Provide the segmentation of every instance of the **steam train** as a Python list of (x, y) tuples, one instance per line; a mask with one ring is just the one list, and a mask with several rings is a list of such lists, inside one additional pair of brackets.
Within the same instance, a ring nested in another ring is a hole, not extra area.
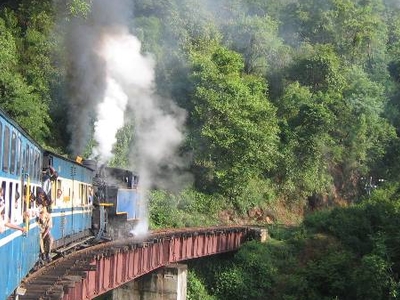
[[(37, 221), (38, 207), (47, 206), (51, 214), (53, 224), (51, 232), (53, 238), (52, 255), (64, 255), (67, 251), (120, 236), (120, 231), (128, 231), (133, 228), (140, 213), (140, 196), (137, 188), (138, 176), (131, 171), (102, 166), (98, 167), (96, 161), (79, 159), (73, 160), (44, 149), (22, 129), (19, 125), (0, 110), (0, 208), (1, 212), (0, 245), (0, 257), (2, 266), (0, 270), (0, 300), (7, 299), (11, 295), (21, 293), (19, 284), (29, 273), (41, 263), (39, 229)], [(46, 191), (49, 202), (45, 203), (38, 201), (38, 194)], [(15, 230), (15, 225), (24, 230)]]

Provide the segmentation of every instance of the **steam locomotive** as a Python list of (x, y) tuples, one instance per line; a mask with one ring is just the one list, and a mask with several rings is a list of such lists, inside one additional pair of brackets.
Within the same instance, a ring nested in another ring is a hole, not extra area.
[[(2, 264), (0, 271), (0, 300), (5, 299), (14, 294), (23, 293), (19, 287), (20, 282), (35, 268), (43, 262), (40, 257), (40, 238), (37, 220), (37, 210), (46, 205), (51, 214), (53, 225), (51, 231), (53, 238), (52, 255), (64, 255), (69, 251), (120, 236), (122, 232), (128, 232), (135, 226), (140, 214), (140, 197), (137, 186), (139, 177), (131, 171), (103, 166), (98, 167), (96, 161), (79, 159), (73, 160), (44, 149), (22, 129), (19, 125), (0, 110), (0, 218), (0, 257)], [(38, 194), (46, 192), (47, 203), (39, 200)], [(11, 228), (10, 224), (24, 229), (24, 231)]]

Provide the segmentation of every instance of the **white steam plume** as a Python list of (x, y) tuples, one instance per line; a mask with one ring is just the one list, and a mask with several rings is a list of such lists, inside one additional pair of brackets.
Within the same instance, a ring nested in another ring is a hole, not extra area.
[[(82, 153), (82, 145), (87, 144), (88, 123), (80, 120), (87, 118), (87, 112), (91, 107), (95, 116), (94, 137), (97, 144), (94, 150), (94, 155), (103, 162), (107, 162), (112, 156), (111, 150), (116, 140), (116, 133), (123, 125), (126, 117), (135, 121), (135, 147), (132, 151), (131, 156), (136, 163), (135, 168), (141, 177), (139, 185), (145, 199), (146, 192), (154, 183), (155, 174), (159, 174), (161, 165), (171, 167), (181, 164), (176, 158), (176, 150), (183, 138), (181, 130), (186, 114), (169, 100), (158, 98), (154, 93), (155, 64), (151, 57), (141, 54), (141, 42), (131, 34), (127, 25), (131, 8), (127, 1), (121, 0), (97, 0), (92, 2), (92, 12), (86, 21), (72, 27), (70, 38), (72, 77), (73, 96), (71, 106), (77, 109), (71, 117), (74, 143), (71, 147), (78, 153)], [(136, 236), (146, 234), (148, 226), (147, 204), (141, 208), (140, 222), (133, 232)], [(133, 113), (127, 116), (127, 108)]]
[(128, 29), (120, 25), (104, 29), (103, 33), (97, 54), (101, 57), (105, 64), (105, 77), (106, 87), (103, 99), (97, 108), (97, 119), (95, 126), (94, 138), (98, 145), (94, 148), (94, 155), (103, 163), (107, 162), (112, 156), (112, 147), (116, 140), (116, 132), (124, 125), (124, 115), (128, 102), (134, 101), (128, 97), (129, 90), (139, 91), (138, 96), (146, 95), (151, 93), (154, 79), (154, 62), (148, 57), (141, 55), (140, 51), (141, 45), (137, 38), (129, 34)]

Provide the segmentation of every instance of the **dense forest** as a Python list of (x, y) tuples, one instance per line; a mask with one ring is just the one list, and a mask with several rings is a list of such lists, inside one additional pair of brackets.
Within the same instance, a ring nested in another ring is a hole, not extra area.
[[(111, 71), (103, 66), (107, 58), (98, 56), (101, 33), (123, 28), (137, 45), (141, 55), (151, 68), (149, 86), (125, 79), (124, 84), (131, 87), (127, 98), (146, 99), (150, 96), (139, 91), (149, 90), (158, 109), (154, 115), (148, 116), (149, 107), (135, 100), (123, 110), (123, 124), (118, 127), (108, 162), (113, 166), (152, 170), (149, 189), (151, 227), (188, 226), (222, 223), (247, 223), (269, 226), (270, 239), (267, 244), (249, 243), (232, 258), (194, 264), (190, 273), (189, 299), (394, 299), (400, 298), (400, 184), (400, 3), (396, 0), (123, 0), (114, 1), (94, 0), (11, 0), (0, 3), (0, 107), (16, 120), (43, 146), (64, 155), (96, 157), (99, 99), (106, 95), (104, 74)], [(165, 116), (176, 118), (169, 133), (178, 130), (174, 136), (164, 133), (155, 137), (167, 147), (140, 148), (145, 128), (169, 128), (165, 123), (153, 125)], [(133, 51), (125, 53), (129, 59), (137, 54)], [(126, 71), (132, 77), (137, 76), (134, 69)], [(140, 70), (138, 81), (148, 74)], [(156, 155), (159, 148), (164, 156)]]

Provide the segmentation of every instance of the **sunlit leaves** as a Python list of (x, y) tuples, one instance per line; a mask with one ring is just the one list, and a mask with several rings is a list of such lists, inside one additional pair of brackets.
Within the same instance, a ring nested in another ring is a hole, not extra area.
[(42, 101), (40, 94), (35, 93), (35, 87), (29, 84), (22, 74), (19, 71), (19, 53), (17, 50), (17, 40), (6, 26), (4, 20), (0, 19), (0, 49), (0, 107), (11, 115), (18, 122), (35, 138), (42, 143), (50, 131), (47, 125), (50, 119), (49, 118), (46, 105)]
[(274, 157), (276, 153), (277, 135), (278, 130), (276, 125), (275, 112), (273, 108), (266, 98), (266, 87), (257, 77), (242, 75), (243, 62), (238, 54), (223, 48), (211, 41), (212, 45), (205, 48), (200, 48), (191, 53), (193, 67), (192, 80), (195, 90), (193, 97), (195, 108), (193, 115), (196, 124), (200, 129), (199, 134), (194, 141), (199, 150), (197, 160), (211, 160), (215, 175), (214, 182), (219, 187), (220, 191), (236, 196), (240, 190), (239, 184), (244, 185), (253, 176), (257, 176), (274, 166)]
[(88, 13), (90, 12), (91, 6), (91, 1), (93, 0), (86, 0), (88, 1), (82, 0), (70, 0), (67, 5), (71, 15), (76, 17), (78, 16), (83, 17), (87, 17)]

